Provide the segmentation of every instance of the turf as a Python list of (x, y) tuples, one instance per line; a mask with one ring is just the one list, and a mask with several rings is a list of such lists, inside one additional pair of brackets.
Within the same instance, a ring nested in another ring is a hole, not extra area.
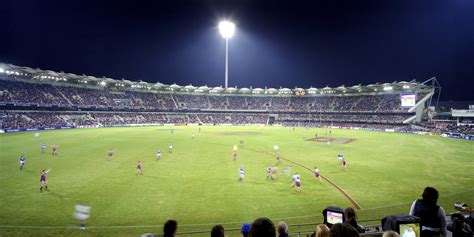
[[(474, 205), (473, 171), (474, 163), (474, 142), (421, 135), (333, 129), (330, 138), (354, 139), (348, 143), (326, 143), (303, 139), (303, 134), (324, 136), (325, 129), (316, 129), (273, 127), (202, 127), (201, 133), (196, 126), (182, 127), (136, 127), (43, 131), (38, 139), (33, 136), (34, 132), (0, 134), (0, 179), (2, 185), (0, 199), (0, 236), (7, 236), (134, 236), (147, 232), (160, 233), (162, 224), (168, 219), (178, 219), (180, 232), (208, 230), (215, 224), (223, 224), (226, 229), (237, 228), (243, 223), (262, 216), (270, 217), (276, 222), (284, 218), (289, 224), (315, 223), (321, 222), (321, 210), (330, 205), (345, 207), (352, 205), (337, 189), (326, 181), (318, 182), (307, 168), (318, 166), (322, 174), (347, 192), (363, 209), (358, 211), (360, 219), (377, 219), (392, 214), (407, 213), (411, 202), (420, 196), (424, 186), (435, 186), (440, 192), (440, 203), (449, 212), (453, 211), (453, 202), (460, 201)], [(80, 232), (72, 216), (75, 204), (86, 204), (92, 207), (87, 230)], [(284, 160), (278, 167), (278, 176), (274, 181), (266, 180), (265, 168), (276, 163), (273, 144), (278, 144)], [(291, 173), (299, 172), (302, 176), (302, 193), (291, 188), (291, 177), (283, 173), (285, 166), (291, 167)], [(52, 168), (48, 176), (49, 192), (39, 192), (39, 170)], [(346, 172), (338, 165), (337, 153), (343, 153), (348, 162)], [(244, 140), (236, 161), (232, 161), (232, 146)], [(27, 162), (23, 171), (18, 169), (18, 157), (22, 154), (26, 156)], [(239, 165), (244, 165), (246, 172), (244, 182), (238, 182)], [(49, 147), (53, 143), (58, 146), (59, 157), (51, 157)], [(136, 164), (140, 160), (144, 163), (143, 175), (136, 176)], [(155, 161), (155, 151), (160, 148), (164, 154), (161, 160)], [(42, 141), (48, 145), (48, 151), (42, 155), (40, 147)], [(115, 151), (112, 159), (108, 161), (107, 152), (110, 148)], [(175, 149), (169, 155), (167, 145), (170, 141)], [(229, 231), (227, 236), (239, 236), (237, 231)], [(303, 229), (312, 230), (314, 225), (306, 225)], [(292, 227), (289, 231), (297, 231), (297, 227)]]

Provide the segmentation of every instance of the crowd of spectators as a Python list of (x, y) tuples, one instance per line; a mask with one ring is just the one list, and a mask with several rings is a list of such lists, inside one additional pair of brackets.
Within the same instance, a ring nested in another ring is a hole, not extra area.
[(407, 112), (406, 108), (400, 108), (400, 99), (398, 94), (360, 95), (291, 96), (234, 95), (215, 95), (168, 93), (157, 93), (149, 91), (131, 91), (125, 90), (121, 91), (99, 86), (71, 86), (15, 81), (0, 80), (0, 97), (2, 103), (31, 104), (41, 104), (72, 106), (117, 107), (128, 107), (163, 110), (172, 110), (177, 109), (192, 110), (196, 109), (207, 110), (254, 110), (277, 111), (323, 111), (356, 112), (370, 111), (374, 112)]
[(464, 120), (464, 121), (468, 121), (470, 122), (466, 123), (459, 124), (455, 121), (445, 122), (433, 122), (423, 121), (423, 122), (419, 124), (419, 126), (427, 130), (435, 132), (440, 134), (443, 133), (463, 134), (467, 134), (474, 135), (474, 123), (472, 123), (472, 122), (468, 120)]
[(48, 127), (62, 127), (69, 126), (73, 127), (90, 126), (114, 126), (136, 124), (189, 124), (187, 123), (199, 124), (203, 123), (208, 124), (232, 124), (236, 125), (255, 124), (266, 124), (268, 119), (268, 115), (258, 114), (252, 114), (230, 113), (226, 114), (218, 113), (174, 113), (152, 112), (103, 112), (57, 111), (5, 111), (0, 114), (0, 129), (22, 129)]
[[(237, 112), (229, 113), (207, 113), (203, 112), (199, 113), (187, 112), (125, 112), (111, 111), (113, 112), (90, 111), (86, 112), (82, 111), (5, 111), (0, 114), (0, 125), (1, 129), (10, 129), (67, 126), (111, 126), (131, 124), (230, 124), (238, 125), (255, 124), (269, 124), (269, 119), (273, 116), (263, 113), (241, 113)], [(403, 126), (401, 122), (405, 117), (398, 115), (351, 115), (329, 114), (314, 115), (298, 114), (291, 114), (280, 114), (275, 118), (274, 123), (289, 126), (310, 126), (312, 127), (332, 125), (337, 126), (356, 125), (356, 127), (385, 128), (390, 128), (394, 126)]]
[[(231, 113), (187, 112), (149, 112), (87, 111), (4, 111), (0, 113), (0, 129), (22, 129), (48, 127), (53, 127), (114, 126), (138, 124), (211, 124), (215, 125), (224, 124), (242, 125), (255, 124), (268, 124), (272, 116), (264, 113), (243, 113), (235, 112)], [(423, 127), (419, 129), (401, 122), (406, 117), (399, 115), (386, 115), (376, 114), (356, 115), (326, 114), (314, 115), (285, 113), (287, 114), (279, 114), (272, 123), (287, 126), (322, 127), (328, 126), (353, 127), (379, 130), (392, 129), (402, 132), (410, 132), (425, 131), (439, 133), (447, 132), (463, 134), (474, 134), (474, 127), (470, 126), (462, 126), (450, 125), (444, 128), (430, 129)]]
[(474, 134), (474, 126), (464, 125), (460, 125), (460, 126), (454, 124), (450, 125), (446, 126), (447, 127), (441, 130), (444, 132), (454, 133), (465, 134)]
[(210, 107), (210, 102), (209, 102), (207, 97), (203, 95), (199, 95), (179, 94), (175, 94), (177, 95), (173, 95), (173, 96), (178, 104), (179, 108), (186, 109), (209, 109)]
[(0, 80), (0, 101), (5, 102), (27, 104), (45, 104), (64, 105), (69, 104), (59, 93), (52, 85), (46, 84), (36, 84), (21, 82), (15, 82)]
[(354, 122), (369, 123), (373, 123), (380, 124), (378, 123), (393, 124), (401, 124), (405, 120), (410, 117), (410, 115), (378, 114), (351, 114), (329, 113), (331, 114), (323, 113), (313, 113), (309, 114), (280, 114), (276, 119), (277, 122), (311, 122), (315, 123), (320, 122)]
[[(29, 112), (10, 111), (2, 112), (0, 121), (2, 129), (68, 126), (112, 126), (128, 124), (162, 124), (169, 123), (180, 124), (193, 123), (216, 124), (276, 124), (304, 126), (344, 125), (353, 124), (358, 127), (383, 128), (391, 128), (397, 126), (401, 126), (403, 121), (411, 117), (413, 113), (407, 113), (407, 109), (400, 107), (399, 94), (357, 95), (286, 96), (264, 95), (186, 94), (182, 93), (144, 91), (135, 89), (127, 90), (91, 85), (75, 85), (67, 86), (63, 84), (0, 80), (0, 104), (20, 106), (29, 106)], [(48, 107), (57, 106), (86, 110), (100, 110), (108, 112), (51, 112), (31, 111), (36, 109), (31, 105), (36, 105)], [(453, 126), (446, 127), (443, 131), (462, 133), (473, 133), (473, 128), (469, 126)], [(420, 99), (426, 94), (421, 94), (416, 97)], [(159, 111), (174, 111), (165, 114)], [(195, 113), (198, 109), (203, 113)], [(141, 112), (126, 112), (132, 110)], [(216, 110), (220, 113), (211, 113)]]

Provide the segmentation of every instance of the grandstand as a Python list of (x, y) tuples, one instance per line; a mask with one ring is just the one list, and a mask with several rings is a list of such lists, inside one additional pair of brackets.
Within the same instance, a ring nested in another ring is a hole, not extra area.
[[(406, 81), (363, 85), (316, 88), (278, 88), (241, 88), (233, 87), (225, 89), (221, 87), (167, 85), (160, 83), (135, 82), (127, 80), (116, 80), (109, 78), (98, 78), (90, 76), (21, 67), (0, 63), (0, 107), (4, 111), (1, 115), (1, 129), (7, 132), (30, 129), (113, 126), (171, 124), (260, 124), (294, 126), (334, 126), (384, 128), (406, 130), (410, 125), (423, 120), (426, 116), (426, 110), (435, 92), (435, 87), (427, 82)], [(414, 95), (416, 99), (410, 107), (402, 107), (401, 95)]]

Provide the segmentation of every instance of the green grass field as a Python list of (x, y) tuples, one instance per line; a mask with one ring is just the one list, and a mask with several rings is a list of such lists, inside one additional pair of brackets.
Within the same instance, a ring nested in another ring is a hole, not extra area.
[[(178, 232), (209, 230), (215, 224), (223, 224), (226, 229), (239, 227), (243, 223), (265, 215), (275, 221), (284, 220), (289, 224), (316, 223), (322, 221), (321, 210), (330, 205), (345, 207), (352, 205), (334, 186), (325, 181), (320, 183), (306, 167), (318, 166), (322, 174), (347, 192), (363, 208), (358, 211), (359, 219), (379, 219), (387, 215), (407, 213), (411, 202), (420, 196), (424, 186), (435, 186), (440, 192), (440, 204), (449, 212), (453, 211), (453, 203), (459, 201), (474, 205), (474, 142), (428, 136), (405, 134), (333, 129), (330, 137), (355, 139), (347, 144), (317, 142), (303, 139), (303, 134), (324, 136), (325, 129), (316, 129), (273, 127), (203, 127), (200, 133), (197, 126), (184, 127), (136, 127), (43, 131), (38, 139), (34, 137), (34, 132), (0, 134), (0, 178), (1, 182), (0, 205), (0, 236), (136, 236), (146, 232), (161, 233), (162, 225), (167, 219), (178, 219)], [(86, 204), (92, 207), (87, 230), (79, 231), (72, 216), (75, 204)], [(276, 163), (273, 144), (278, 144), (283, 160), (279, 167), (278, 177), (274, 181), (266, 180), (265, 168)], [(299, 172), (302, 177), (302, 193), (290, 188), (292, 178), (281, 172), (289, 165), (292, 173)], [(39, 170), (52, 168), (48, 175), (49, 191), (40, 193)], [(232, 161), (232, 146), (242, 139), (245, 145), (239, 147), (239, 155), (236, 161)], [(347, 171), (343, 171), (338, 163), (337, 154), (342, 152), (347, 160)], [(19, 171), (18, 158), (22, 153), (28, 160), (23, 170)], [(137, 160), (143, 161), (143, 176), (135, 176)], [(51, 157), (49, 146), (54, 143), (58, 146), (59, 157)], [(238, 182), (240, 165), (245, 165), (246, 177), (243, 182)], [(155, 161), (155, 151), (160, 148), (164, 154), (161, 160)], [(43, 155), (39, 146), (43, 141), (49, 147)], [(116, 150), (112, 160), (107, 160), (108, 149)], [(170, 141), (175, 148), (169, 156), (167, 145)], [(239, 232), (227, 232), (227, 236), (238, 236)]]

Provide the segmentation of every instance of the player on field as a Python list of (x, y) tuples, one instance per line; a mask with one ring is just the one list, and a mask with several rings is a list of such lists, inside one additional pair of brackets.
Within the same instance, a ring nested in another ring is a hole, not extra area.
[(233, 149), (232, 156), (234, 161), (236, 160), (238, 153), (238, 148), (237, 144), (235, 144), (233, 145)]
[(53, 156), (57, 156), (58, 155), (57, 150), (57, 145), (53, 144), (51, 146), (52, 154)]
[(161, 150), (159, 149), (156, 153), (156, 159), (155, 160), (161, 159)]
[(46, 179), (47, 174), (50, 170), (49, 168), (47, 171), (43, 169), (43, 170), (40, 171), (40, 181), (41, 185), (39, 191), (42, 192), (43, 188), (47, 191), (49, 191), (48, 189), (48, 185)]
[(344, 171), (346, 171), (347, 167), (347, 162), (343, 157), (341, 164)]
[(274, 180), (272, 173), (273, 175), (273, 167), (270, 166), (266, 169), (267, 175), (266, 179), (268, 180), (270, 178), (272, 180)]
[(276, 158), (277, 162), (277, 164), (278, 166), (281, 162), (281, 157), (279, 153)]
[(192, 134), (192, 139), (194, 139), (195, 138), (195, 134), (193, 132)]
[(292, 182), (294, 182), (298, 176), (299, 178), (300, 176), (300, 174), (299, 173), (295, 173), (292, 177)]
[(170, 155), (172, 153), (173, 147), (172, 143), (169, 143), (168, 145)]
[(108, 158), (110, 161), (113, 157), (113, 155), (114, 151), (111, 149), (109, 149), (108, 152)]
[(136, 173), (136, 175), (141, 174), (139, 175), (143, 175), (142, 171), (143, 167), (142, 162), (140, 161), (138, 161)]
[(242, 139), (241, 138), (240, 143), (241, 146), (244, 145), (244, 140)]
[(243, 181), (244, 177), (245, 179), (244, 173), (245, 175), (245, 170), (243, 165), (241, 165), (239, 169), (239, 181)]
[(297, 177), (296, 178), (294, 182), (294, 185), (293, 185), (299, 193), (300, 191), (301, 193), (301, 181), (299, 176)]
[(22, 154), (19, 158), (19, 162), (20, 168), (19, 166), (20, 170), (22, 170), (26, 162), (26, 159)]
[(276, 143), (274, 146), (274, 151), (277, 153), (279, 153), (279, 147)]
[(42, 153), (45, 153), (46, 149), (46, 144), (44, 143), (41, 144), (41, 149)]
[(342, 153), (339, 153), (338, 155), (338, 159), (341, 164), (342, 164), (342, 159), (343, 161), (344, 157)]
[(319, 179), (320, 183), (321, 181), (321, 176), (320, 171), (318, 167), (315, 167), (314, 174), (317, 179)]
[(292, 177), (292, 183), (291, 187), (294, 187), (295, 183), (296, 180), (299, 179), (300, 179), (300, 174), (299, 173), (295, 173)]

